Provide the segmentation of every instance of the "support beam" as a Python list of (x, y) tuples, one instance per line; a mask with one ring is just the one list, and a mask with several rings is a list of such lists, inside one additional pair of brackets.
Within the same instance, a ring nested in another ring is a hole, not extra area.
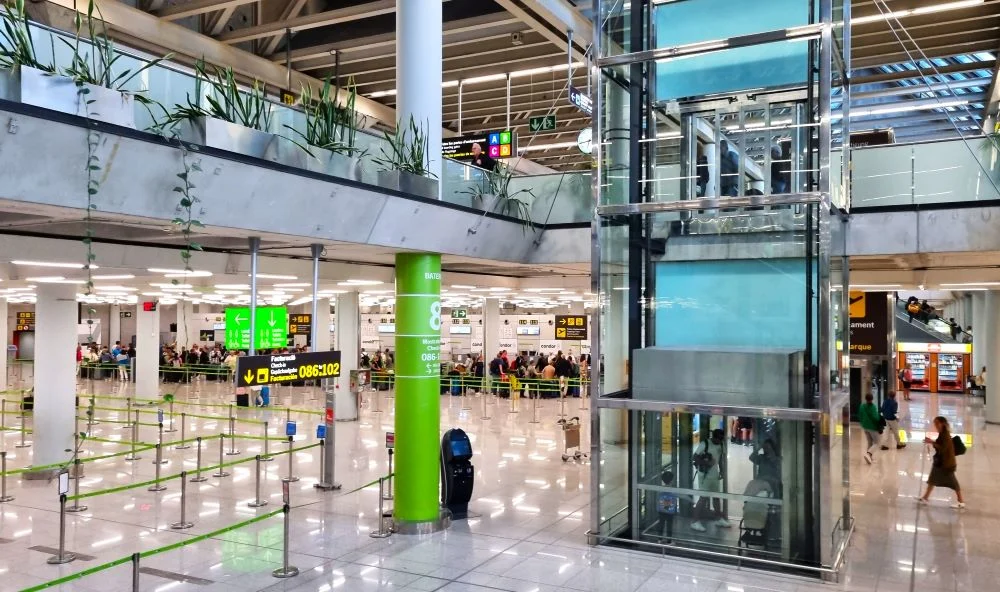
[[(293, 18), (298, 17), (304, 8), (308, 0), (290, 0), (282, 11), (278, 21), (283, 22)], [(275, 52), (282, 38), (280, 35), (275, 35), (262, 45), (261, 55), (270, 56)]]
[(323, 12), (232, 31), (221, 35), (219, 39), (226, 43), (232, 44), (284, 34), (285, 29), (290, 29), (294, 32), (360, 20), (386, 14), (394, 13), (396, 9), (396, 0), (379, 0), (377, 1)]
[(235, 8), (231, 7), (212, 14), (207, 17), (203, 28), (203, 32), (211, 36), (215, 36), (221, 33), (235, 12)]
[[(285, 67), (242, 50), (228, 46), (201, 34), (173, 23), (166, 22), (152, 15), (114, 0), (94, 0), (111, 30), (133, 38), (138, 38), (192, 60), (203, 59), (207, 62), (231, 66), (238, 73), (279, 88), (287, 87), (287, 72)], [(367, 98), (358, 95), (355, 105), (356, 111), (384, 122), (396, 122), (394, 110)], [(311, 86), (317, 91), (322, 88), (322, 82), (317, 79), (292, 71), (292, 87)], [(51, 3), (72, 11), (77, 9), (86, 10), (86, 4), (68, 0), (47, 0)], [(343, 88), (337, 100), (347, 103), (349, 93)]]
[[(537, 14), (527, 10), (513, 0), (496, 0), (496, 3), (512, 14), (560, 48), (567, 48), (567, 31), (572, 29), (574, 38), (573, 59), (577, 61), (585, 61), (584, 53), (576, 48), (577, 44), (581, 44), (585, 47), (590, 44), (592, 37), (592, 28), (576, 31), (577, 25), (572, 25), (559, 18), (552, 17), (550, 12), (551, 22), (544, 19), (546, 11), (539, 11), (543, 14)], [(544, 4), (561, 3), (561, 0), (550, 0), (552, 1), (539, 2), (533, 7), (536, 11)]]
[(250, 4), (257, 2), (259, 0), (196, 0), (185, 3), (180, 3), (168, 6), (154, 13), (164, 20), (171, 21), (180, 20), (192, 16), (224, 10), (231, 10), (243, 5)]

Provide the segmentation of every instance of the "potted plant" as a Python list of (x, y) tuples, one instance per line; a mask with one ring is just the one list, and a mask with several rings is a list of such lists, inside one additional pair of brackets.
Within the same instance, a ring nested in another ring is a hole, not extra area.
[(526, 231), (532, 227), (531, 204), (519, 196), (529, 195), (534, 201), (535, 197), (531, 189), (511, 190), (510, 185), (514, 176), (511, 167), (498, 161), (492, 171), (484, 171), (481, 185), (463, 192), (472, 196), (472, 205), (483, 210), (515, 218), (521, 221), (523, 230)]
[(196, 75), (195, 95), (201, 98), (203, 80), (210, 88), (204, 99), (205, 107), (199, 100), (188, 95), (186, 105), (177, 104), (155, 128), (161, 132), (168, 131), (182, 141), (198, 144), (269, 160), (279, 160), (278, 136), (270, 132), (273, 105), (265, 99), (262, 85), (256, 80), (247, 93), (239, 88), (232, 68), (209, 67), (200, 59), (195, 65)]
[(394, 133), (384, 132), (384, 145), (380, 148), (381, 158), (374, 159), (375, 163), (384, 168), (378, 172), (377, 184), (381, 187), (413, 194), (432, 199), (439, 199), (438, 182), (429, 170), (429, 137), (411, 116), (407, 126), (398, 121)]
[(302, 148), (309, 157), (305, 168), (339, 177), (362, 181), (361, 158), (365, 152), (356, 146), (357, 126), (357, 115), (355, 111), (356, 91), (352, 81), (348, 82), (349, 93), (346, 105), (342, 106), (336, 103), (336, 90), (327, 76), (318, 95), (314, 96), (312, 88), (306, 85), (302, 89), (300, 101), (306, 116), (306, 125), (304, 133), (285, 124), (285, 127), (297, 134), (304, 144)]
[(30, 25), (24, 9), (24, 0), (15, 0), (6, 4), (0, 16), (3, 25), (0, 34), (0, 98), (20, 102), (123, 126), (135, 128), (133, 100), (145, 101), (144, 96), (124, 88), (137, 76), (170, 56), (154, 60), (135, 70), (127, 69), (115, 74), (113, 70), (121, 55), (117, 53), (103, 26), (98, 30), (100, 15), (92, 0), (89, 2), (86, 16), (88, 40), (82, 44), (83, 15), (75, 13), (76, 34), (73, 42), (60, 38), (73, 52), (70, 65), (60, 70), (55, 63), (43, 64), (37, 57), (31, 36)]

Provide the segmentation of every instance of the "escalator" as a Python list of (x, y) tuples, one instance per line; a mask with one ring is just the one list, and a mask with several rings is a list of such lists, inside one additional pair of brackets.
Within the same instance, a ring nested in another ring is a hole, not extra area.
[(906, 308), (906, 301), (898, 300), (895, 304), (895, 321), (896, 341), (901, 342), (928, 343), (960, 343), (960, 341), (951, 338), (950, 325), (939, 318), (932, 318), (928, 324), (915, 317), (911, 321)]

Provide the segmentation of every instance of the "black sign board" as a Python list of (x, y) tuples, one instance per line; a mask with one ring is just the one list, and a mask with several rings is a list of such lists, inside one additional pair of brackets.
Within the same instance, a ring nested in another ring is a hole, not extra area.
[(854, 132), (850, 133), (850, 142), (851, 148), (858, 148), (870, 146), (875, 146), (890, 145), (895, 143), (894, 132), (890, 127), (886, 129), (877, 129)]
[(203, 329), (199, 331), (199, 341), (206, 342), (215, 342), (215, 331), (212, 329)]
[(237, 386), (241, 387), (288, 383), (293, 381), (339, 377), (341, 370), (341, 351), (328, 351), (326, 352), (298, 353), (258, 356), (239, 357), (237, 367)]
[(120, 314), (120, 318), (132, 318), (133, 314), (131, 311), (121, 311)]
[(889, 343), (887, 330), (888, 316), (888, 297), (886, 292), (873, 292), (851, 291), (849, 295), (850, 303), (849, 309), (850, 335), (850, 354), (855, 355), (889, 356)]
[(588, 115), (592, 115), (593, 103), (590, 97), (573, 86), (569, 86), (569, 102)]
[(558, 340), (588, 340), (588, 328), (586, 315), (555, 315), (555, 338)]
[(473, 161), (473, 145), (478, 144), (483, 154), (493, 159), (517, 157), (517, 133), (507, 130), (495, 130), (456, 137), (444, 138), (442, 142), (442, 155), (448, 158), (468, 162)]
[(311, 328), (312, 316), (310, 312), (309, 314), (289, 314), (289, 335), (311, 335)]
[(18, 312), (16, 318), (17, 321), (15, 331), (35, 331), (35, 312)]

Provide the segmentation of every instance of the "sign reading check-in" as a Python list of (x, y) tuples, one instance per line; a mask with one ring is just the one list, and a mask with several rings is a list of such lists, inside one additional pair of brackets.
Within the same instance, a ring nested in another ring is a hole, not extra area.
[(337, 351), (307, 353), (238, 357), (237, 372), (238, 386), (243, 387), (285, 383), (294, 381), (338, 377), (341, 371), (341, 352)]
[(587, 317), (584, 315), (555, 315), (555, 336), (557, 340), (588, 340), (588, 332)]

